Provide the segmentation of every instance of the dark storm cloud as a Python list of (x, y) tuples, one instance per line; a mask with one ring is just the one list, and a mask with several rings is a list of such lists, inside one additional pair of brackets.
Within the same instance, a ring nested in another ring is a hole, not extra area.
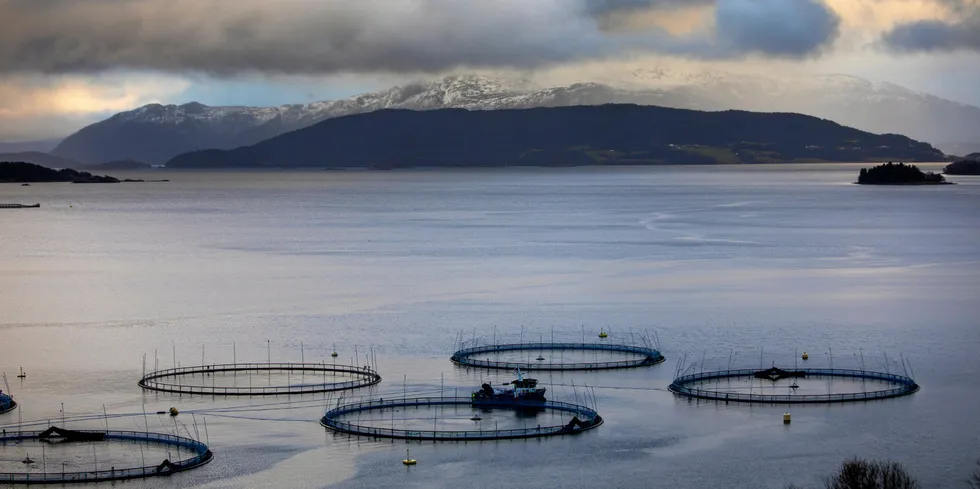
[[(78, 73), (120, 69), (145, 69), (176, 72), (205, 72), (223, 76), (251, 72), (302, 74), (349, 72), (401, 72), (440, 71), (460, 67), (511, 67), (526, 68), (633, 53), (661, 53), (702, 58), (728, 58), (753, 53), (782, 57), (802, 57), (815, 53), (836, 37), (839, 18), (820, 0), (356, 0), (0, 0), (0, 73)], [(603, 32), (596, 18), (610, 13), (650, 8), (661, 9), (701, 6), (716, 9), (716, 31), (679, 39), (656, 27), (637, 33)]]
[(950, 22), (935, 20), (923, 20), (898, 25), (884, 35), (882, 39), (885, 45), (895, 50), (911, 52), (920, 51), (945, 51), (968, 50), (980, 52), (980, 0), (936, 0), (937, 3), (949, 8), (957, 20)]
[(696, 7), (714, 4), (715, 0), (584, 0), (584, 10), (592, 15), (604, 15), (609, 13), (636, 10), (642, 10), (652, 8), (659, 8), (663, 9)]
[(766, 0), (744, 1), (719, 0), (716, 9), (717, 45), (723, 48), (728, 47), (734, 54), (747, 52), (790, 57), (802, 57), (817, 51), (839, 35), (840, 17), (821, 0), (790, 1), (782, 0)]
[(944, 51), (967, 50), (980, 51), (980, 17), (957, 23), (947, 23), (939, 21), (921, 21), (898, 26), (884, 36), (885, 43), (892, 48), (903, 51)]

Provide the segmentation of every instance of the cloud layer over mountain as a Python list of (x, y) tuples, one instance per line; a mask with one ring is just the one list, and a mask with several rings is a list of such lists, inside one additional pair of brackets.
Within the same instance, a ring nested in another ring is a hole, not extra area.
[(392, 85), (452, 74), (481, 74), (553, 79), (544, 86), (596, 80), (597, 73), (610, 83), (629, 78), (634, 69), (673, 68), (785, 76), (847, 74), (879, 82), (886, 81), (972, 105), (980, 105), (980, 93), (974, 88), (980, 69), (980, 0), (245, 0), (0, 0), (0, 141), (57, 137), (115, 112), (151, 102), (271, 106), (297, 102), (340, 98)]
[[(532, 68), (557, 63), (639, 53), (660, 53), (711, 59), (731, 58), (752, 54), (799, 59), (818, 52), (837, 37), (840, 17), (821, 0), (506, 0), (475, 2), (467, 0), (277, 0), (0, 0), (0, 71), (7, 73), (81, 73), (117, 69), (146, 69), (175, 72), (203, 72), (220, 75), (248, 73), (433, 72), (462, 67), (507, 67)], [(650, 11), (663, 14), (682, 9), (708, 9), (704, 28), (684, 35), (673, 35), (663, 26), (651, 25), (641, 31), (620, 32), (602, 27), (601, 17), (624, 11)]]
[(923, 20), (905, 23), (897, 26), (885, 35), (883, 39), (888, 46), (901, 51), (951, 51), (964, 50), (980, 52), (980, 0), (936, 0), (952, 11), (953, 19), (948, 21), (940, 20)]

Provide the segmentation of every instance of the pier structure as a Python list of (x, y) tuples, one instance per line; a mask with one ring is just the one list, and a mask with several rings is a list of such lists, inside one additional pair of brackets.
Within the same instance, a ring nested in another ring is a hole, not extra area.
[(36, 208), (40, 208), (40, 203), (34, 204), (7, 203), (0, 203), (0, 209), (15, 209)]

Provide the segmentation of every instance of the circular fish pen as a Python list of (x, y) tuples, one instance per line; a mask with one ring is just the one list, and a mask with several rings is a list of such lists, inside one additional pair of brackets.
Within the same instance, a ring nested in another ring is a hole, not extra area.
[[(603, 424), (603, 418), (594, 410), (585, 406), (556, 401), (546, 401), (535, 403), (514, 403), (485, 401), (477, 403), (470, 397), (422, 397), (416, 398), (371, 400), (342, 405), (328, 411), (320, 421), (323, 426), (336, 432), (369, 437), (421, 441), (475, 441), (533, 438), (579, 434)], [(417, 411), (421, 408), (433, 408), (435, 413), (432, 417)], [(510, 413), (507, 419), (495, 419), (495, 413)], [(501, 428), (499, 420), (511, 421)], [(410, 408), (414, 412), (409, 416), (404, 415)], [(547, 415), (544, 425), (540, 422)]]
[(533, 343), (498, 344), (477, 346), (458, 350), (452, 355), (451, 360), (456, 365), (468, 367), (494, 369), (518, 369), (530, 371), (595, 370), (633, 368), (654, 365), (664, 362), (665, 358), (658, 350), (649, 347), (620, 344), (586, 343), (541, 342)]
[[(704, 372), (682, 375), (674, 379), (668, 388), (671, 392), (682, 397), (729, 402), (787, 404), (854, 402), (893, 398), (912, 394), (919, 390), (919, 385), (909, 376), (860, 369), (820, 368), (797, 368), (786, 370), (774, 366), (768, 369), (734, 369)], [(836, 387), (840, 392), (810, 393), (798, 381), (806, 379), (826, 379), (830, 382), (841, 380)], [(754, 380), (759, 380), (759, 387), (754, 386)], [(745, 383), (749, 385), (749, 391), (745, 392)], [(783, 393), (775, 393), (784, 389)]]
[(353, 366), (319, 363), (235, 363), (172, 368), (155, 371), (145, 375), (137, 384), (144, 389), (171, 393), (220, 396), (251, 396), (308, 394), (354, 389), (375, 385), (381, 381), (381, 376), (369, 366)]
[(206, 444), (189, 438), (152, 432), (73, 430), (51, 427), (44, 431), (4, 431), (0, 439), (0, 483), (13, 484), (55, 484), (112, 481), (169, 475), (201, 466), (211, 461), (214, 456)]

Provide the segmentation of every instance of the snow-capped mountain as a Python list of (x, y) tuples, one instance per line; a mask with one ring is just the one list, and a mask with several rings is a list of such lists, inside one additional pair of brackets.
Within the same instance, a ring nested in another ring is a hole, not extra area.
[(451, 76), (436, 81), (412, 83), (377, 92), (362, 94), (339, 100), (269, 107), (211, 107), (198, 103), (179, 105), (152, 104), (117, 114), (106, 120), (88, 126), (68, 137), (52, 152), (56, 155), (73, 158), (86, 163), (125, 159), (161, 164), (180, 153), (200, 149), (212, 148), (223, 149), (252, 144), (280, 134), (308, 126), (329, 118), (389, 108), (400, 108), (422, 110), (444, 108), (489, 109), (523, 108), (539, 106), (588, 105), (612, 102), (652, 103), (643, 91), (617, 90), (607, 86), (595, 84), (580, 84), (537, 90), (530, 89), (526, 81), (498, 79), (474, 76)]
[(831, 75), (781, 79), (717, 72), (682, 73), (662, 69), (635, 71), (630, 79), (607, 80), (541, 88), (526, 80), (454, 75), (433, 81), (413, 83), (338, 100), (270, 107), (211, 107), (198, 103), (179, 105), (150, 104), (86, 127), (65, 139), (52, 153), (88, 163), (125, 159), (161, 164), (177, 154), (204, 148), (225, 149), (254, 143), (334, 117), (391, 108), (423, 110), (445, 108), (480, 110), (627, 103), (707, 110), (739, 109), (772, 112), (798, 112), (828, 119), (874, 133), (898, 133), (929, 142), (958, 141), (980, 141), (980, 108), (967, 106), (886, 83), (877, 84), (855, 77)]
[(775, 78), (715, 72), (677, 76), (654, 70), (653, 74), (635, 71), (631, 86), (673, 86), (671, 93), (686, 93), (689, 98), (699, 101), (705, 108), (726, 108), (766, 112), (773, 111), (802, 113), (832, 120), (845, 125), (876, 133), (896, 133), (932, 143), (952, 154), (959, 150), (954, 143), (961, 142), (980, 144), (980, 108), (955, 102), (915, 91), (890, 83), (876, 83), (857, 77), (845, 75), (815, 75)]

